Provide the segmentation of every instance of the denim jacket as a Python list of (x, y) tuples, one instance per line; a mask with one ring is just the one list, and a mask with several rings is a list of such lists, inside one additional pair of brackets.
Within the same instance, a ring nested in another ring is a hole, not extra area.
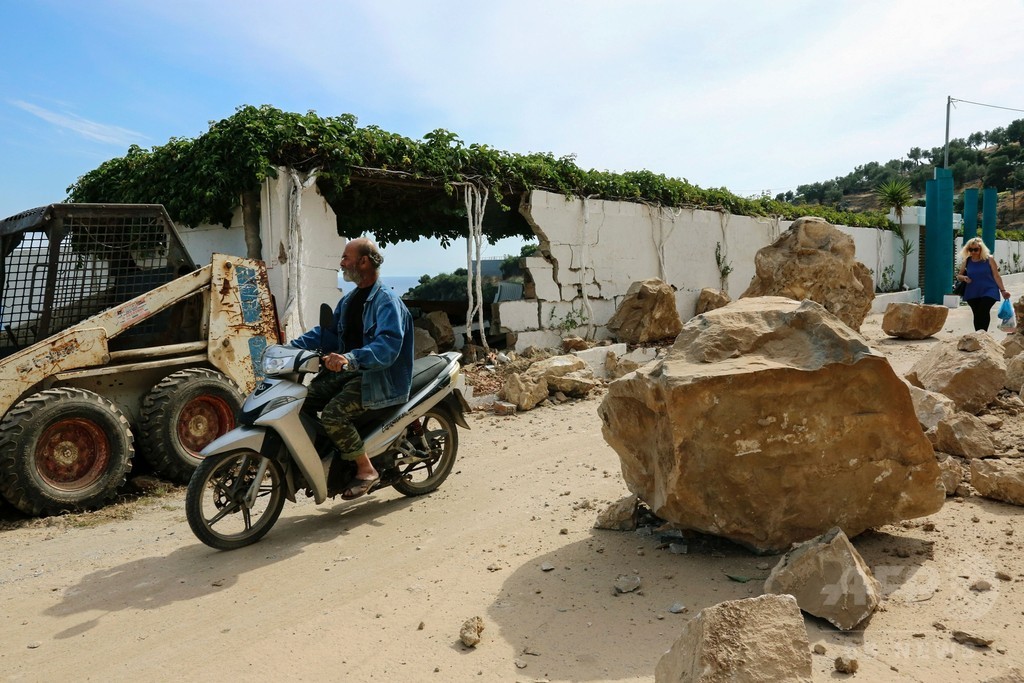
[(309, 350), (320, 348), (326, 353), (340, 353), (348, 360), (347, 370), (362, 372), (362, 404), (365, 409), (374, 409), (397, 405), (407, 401), (410, 393), (414, 355), (414, 333), (411, 315), (404, 303), (391, 289), (383, 287), (379, 281), (373, 284), (363, 309), (363, 346), (353, 349), (343, 349), (343, 325), (346, 310), (354, 290), (342, 297), (334, 311), (335, 329), (322, 330), (319, 325), (289, 343), (293, 346)]

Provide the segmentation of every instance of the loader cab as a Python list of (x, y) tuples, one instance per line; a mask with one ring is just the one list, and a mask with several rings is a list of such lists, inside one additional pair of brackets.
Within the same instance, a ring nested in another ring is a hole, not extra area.
[[(163, 206), (157, 205), (86, 204), (50, 204), (0, 220), (0, 282), (3, 286), (0, 298), (0, 359), (101, 312), (129, 301), (196, 268)], [(125, 332), (112, 340), (111, 351), (200, 339), (201, 301), (195, 298), (183, 301), (140, 324), (126, 325)]]

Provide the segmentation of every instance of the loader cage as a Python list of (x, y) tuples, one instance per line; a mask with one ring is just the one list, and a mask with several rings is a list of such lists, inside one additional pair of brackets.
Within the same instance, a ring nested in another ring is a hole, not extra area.
[[(0, 282), (3, 286), (0, 301), (0, 354), (1, 358), (196, 269), (165, 209), (160, 205), (87, 204), (64, 203), (32, 209), (0, 221)], [(200, 339), (198, 301), (195, 297), (133, 326), (117, 338), (111, 350), (117, 350)]]

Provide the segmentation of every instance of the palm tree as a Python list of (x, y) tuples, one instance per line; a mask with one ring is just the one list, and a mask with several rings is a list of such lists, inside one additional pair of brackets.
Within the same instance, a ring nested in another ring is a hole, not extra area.
[(900, 178), (890, 180), (882, 183), (876, 187), (875, 192), (876, 197), (884, 210), (892, 209), (897, 219), (896, 233), (901, 241), (899, 252), (902, 260), (899, 288), (903, 290), (907, 265), (907, 259), (913, 251), (914, 245), (903, 233), (902, 224), (903, 210), (913, 199), (908, 180)]

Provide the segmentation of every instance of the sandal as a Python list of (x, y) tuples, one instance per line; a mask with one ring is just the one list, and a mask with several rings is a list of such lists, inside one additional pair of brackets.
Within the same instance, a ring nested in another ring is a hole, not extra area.
[(353, 500), (371, 492), (380, 482), (379, 475), (369, 479), (365, 479), (355, 478), (345, 490), (341, 496), (343, 500)]

